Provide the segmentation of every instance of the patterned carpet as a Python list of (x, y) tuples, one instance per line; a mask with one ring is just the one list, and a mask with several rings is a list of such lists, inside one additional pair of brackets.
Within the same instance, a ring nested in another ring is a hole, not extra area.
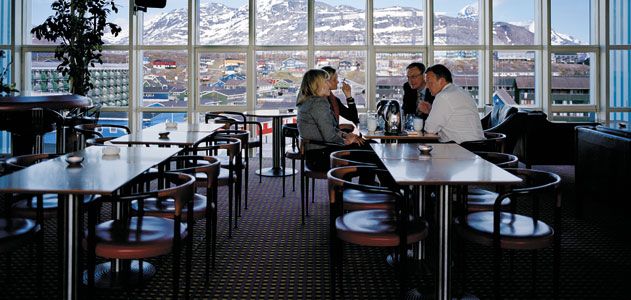
[[(190, 299), (329, 299), (328, 246), (328, 198), (325, 181), (318, 181), (316, 188), (316, 203), (310, 205), (310, 216), (304, 226), (300, 224), (300, 193), (291, 191), (291, 176), (288, 181), (287, 197), (281, 197), (281, 179), (265, 177), (261, 184), (253, 173), (250, 177), (249, 207), (242, 214), (232, 238), (227, 238), (227, 193), (223, 187), (220, 191), (220, 211), (217, 265), (208, 284), (204, 279), (204, 250), (203, 221), (197, 222), (196, 229)], [(574, 175), (573, 167), (540, 167), (562, 175), (564, 208), (563, 214), (561, 298), (566, 299), (627, 299), (623, 291), (631, 274), (631, 254), (629, 241), (597, 224), (576, 218), (573, 191)], [(44, 242), (43, 278), (41, 288), (37, 286), (37, 262), (35, 258), (35, 247), (25, 246), (0, 257), (0, 299), (60, 299), (56, 235), (56, 218), (46, 221)], [(344, 294), (338, 297), (345, 299), (397, 299), (399, 294), (399, 288), (393, 268), (386, 263), (387, 250), (362, 247), (346, 246), (344, 256)], [(532, 294), (531, 257), (529, 253), (515, 252), (512, 256), (512, 268), (507, 254), (504, 259), (503, 296), (509, 299), (544, 299), (552, 297), (552, 250), (539, 251), (536, 274), (537, 282)], [(466, 244), (466, 280), (463, 287), (457, 277), (453, 279), (454, 290), (463, 290), (482, 299), (492, 298), (492, 254), (489, 249), (472, 244)], [(125, 289), (104, 289), (96, 291), (93, 299), (155, 299), (172, 298), (171, 280), (171, 255), (147, 260), (156, 265), (158, 272), (145, 286)], [(406, 286), (430, 295), (433, 288), (432, 277), (412, 267)], [(184, 266), (182, 262), (180, 297), (185, 298)], [(110, 214), (104, 211), (103, 217)]]

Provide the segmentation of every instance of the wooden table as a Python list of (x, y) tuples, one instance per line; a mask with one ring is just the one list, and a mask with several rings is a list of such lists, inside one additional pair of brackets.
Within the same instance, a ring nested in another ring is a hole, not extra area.
[(365, 129), (361, 129), (360, 132), (362, 136), (366, 139), (380, 139), (382, 143), (388, 143), (397, 142), (402, 143), (425, 142), (437, 142), (439, 138), (437, 134), (424, 133), (420, 133), (415, 131), (409, 132), (404, 132), (400, 135), (385, 135), (383, 131), (378, 131), (370, 132)]
[(75, 167), (71, 166), (65, 161), (66, 155), (36, 164), (19, 171), (0, 177), (0, 193), (28, 193), (32, 194), (55, 193), (60, 194), (60, 205), (63, 210), (63, 237), (59, 238), (63, 242), (62, 253), (63, 270), (62, 287), (63, 299), (83, 299), (78, 294), (81, 275), (79, 267), (80, 251), (83, 233), (82, 228), (82, 204), (84, 195), (112, 195), (129, 182), (153, 166), (162, 163), (177, 153), (180, 149), (172, 148), (122, 147), (120, 153), (114, 156), (103, 156), (102, 147), (94, 146), (74, 153), (85, 158), (84, 161)]
[(263, 110), (247, 111), (243, 113), (249, 117), (267, 117), (272, 118), (273, 142), (272, 147), (273, 163), (271, 168), (264, 168), (259, 172), (257, 169), (256, 173), (262, 176), (276, 177), (288, 176), (295, 174), (295, 170), (291, 168), (286, 168), (284, 173), (281, 167), (281, 157), (283, 156), (281, 144), (285, 142), (282, 137), (282, 121), (284, 118), (297, 116), (295, 111), (290, 112), (285, 110), (274, 109), (272, 110)]
[[(432, 144), (433, 149), (429, 155), (421, 155), (417, 148), (419, 144), (413, 143), (409, 144), (370, 144), (396, 182), (401, 185), (414, 186), (438, 186), (438, 221), (437, 228), (431, 229), (438, 231), (438, 253), (439, 257), (436, 299), (451, 299), (451, 254), (450, 241), (452, 217), (451, 207), (452, 199), (450, 187), (454, 185), (489, 184), (512, 184), (521, 182), (521, 179), (485, 160), (456, 144)], [(422, 201), (423, 193), (419, 193), (419, 201)]]

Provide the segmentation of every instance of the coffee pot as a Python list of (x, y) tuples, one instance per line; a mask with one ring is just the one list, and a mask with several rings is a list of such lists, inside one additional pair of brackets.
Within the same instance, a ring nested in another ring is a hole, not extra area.
[(384, 134), (389, 135), (397, 135), (401, 133), (401, 107), (399, 102), (395, 100), (381, 100), (377, 105), (377, 110), (378, 114), (384, 121)]

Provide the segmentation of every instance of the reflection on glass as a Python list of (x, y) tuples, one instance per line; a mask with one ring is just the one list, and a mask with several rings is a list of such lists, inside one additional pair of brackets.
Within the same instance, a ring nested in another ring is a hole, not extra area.
[(424, 43), (423, 34), (424, 13), (421, 5), (422, 1), (411, 1), (375, 0), (373, 4), (373, 19), (374, 45), (419, 45)]
[(146, 45), (186, 45), (188, 42), (188, 1), (167, 1), (166, 7), (162, 9), (148, 9), (144, 16), (143, 33), (143, 43)]
[(610, 0), (609, 5), (610, 10), (609, 14), (610, 38), (610, 43), (613, 45), (627, 45), (631, 44), (631, 2), (627, 0)]
[(436, 0), (434, 3), (434, 44), (439, 45), (473, 45), (480, 44), (479, 37), (479, 26), (478, 1), (466, 0)]
[(493, 44), (498, 45), (534, 45), (534, 36), (535, 24), (534, 20), (535, 4), (534, 0), (505, 0), (503, 1), (493, 1)]
[[(337, 70), (338, 80), (339, 81), (345, 80), (351, 87), (352, 96), (355, 100), (357, 107), (365, 107), (366, 103), (365, 98), (366, 70), (366, 51), (315, 51), (315, 67), (320, 68), (326, 66), (331, 66)], [(343, 100), (346, 99), (341, 89), (342, 85), (338, 84), (338, 89), (332, 92), (339, 98)]]
[(12, 24), (11, 15), (11, 1), (1, 1), (0, 4), (0, 45), (7, 45), (10, 43), (11, 29)]
[(244, 0), (201, 0), (199, 8), (199, 21), (198, 25), (199, 37), (199, 43), (203, 45), (248, 45), (249, 24), (248, 22), (249, 12), (248, 1)]
[(187, 107), (186, 103), (188, 98), (187, 82), (188, 78), (188, 68), (187, 64), (188, 56), (186, 51), (144, 51), (143, 56), (143, 100), (142, 105), (148, 107)]
[(146, 128), (152, 126), (168, 122), (187, 122), (186, 113), (182, 112), (144, 112), (142, 116), (142, 128)]
[(257, 1), (256, 14), (256, 45), (307, 45), (307, 0), (296, 0), (294, 1)]
[(247, 85), (246, 74), (246, 53), (205, 53), (200, 56), (199, 68), (200, 76), (199, 88), (201, 105), (215, 106), (223, 105), (246, 106), (246, 89)]
[[(591, 104), (591, 100), (590, 93), (591, 93), (592, 73), (590, 63), (595, 57), (594, 53), (560, 52), (551, 53), (552, 67), (552, 72), (551, 95), (553, 105), (580, 105)], [(582, 120), (580, 116), (575, 116), (578, 120)]]
[(256, 71), (257, 75), (256, 98), (256, 109), (294, 108), (297, 95), (303, 75), (307, 69), (307, 51), (258, 51), (256, 54)]
[(345, 2), (352, 3), (353, 6), (346, 4), (337, 4), (337, 1), (331, 1), (323, 0), (315, 2), (315, 43), (318, 45), (362, 45), (366, 43), (366, 24), (365, 1)]
[(402, 102), (403, 98), (403, 84), (407, 81), (406, 74), (406, 67), (413, 62), (423, 62), (427, 67), (427, 63), (424, 62), (422, 53), (376, 53), (376, 89), (375, 100), (378, 101), (381, 99), (396, 99)]
[(536, 101), (535, 94), (536, 87), (535, 84), (535, 61), (536, 56), (534, 51), (493, 51), (493, 90), (503, 89), (513, 98), (515, 102), (521, 105), (534, 106)]
[(592, 14), (592, 5), (591, 0), (556, 0), (550, 1), (551, 17), (551, 45), (586, 45), (591, 43), (591, 38), (592, 24), (591, 20)]
[(612, 107), (620, 107), (631, 108), (631, 76), (630, 71), (631, 67), (631, 50), (612, 50), (610, 53), (609, 85), (610, 83), (610, 98), (609, 105)]
[(468, 91), (475, 100), (480, 104), (479, 93), (479, 55), (478, 51), (462, 50), (456, 50), (452, 51), (438, 51), (434, 52), (434, 64), (443, 64), (451, 71), (452, 75), (453, 83)]

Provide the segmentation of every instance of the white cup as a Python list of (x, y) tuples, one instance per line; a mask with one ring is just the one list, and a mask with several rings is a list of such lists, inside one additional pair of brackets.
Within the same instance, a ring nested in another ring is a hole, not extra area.
[(420, 132), (422, 130), (423, 120), (420, 118), (414, 118), (413, 121), (413, 126), (415, 131)]
[(369, 116), (367, 119), (367, 128), (369, 132), (373, 132), (376, 130), (377, 126), (377, 119), (373, 116)]

